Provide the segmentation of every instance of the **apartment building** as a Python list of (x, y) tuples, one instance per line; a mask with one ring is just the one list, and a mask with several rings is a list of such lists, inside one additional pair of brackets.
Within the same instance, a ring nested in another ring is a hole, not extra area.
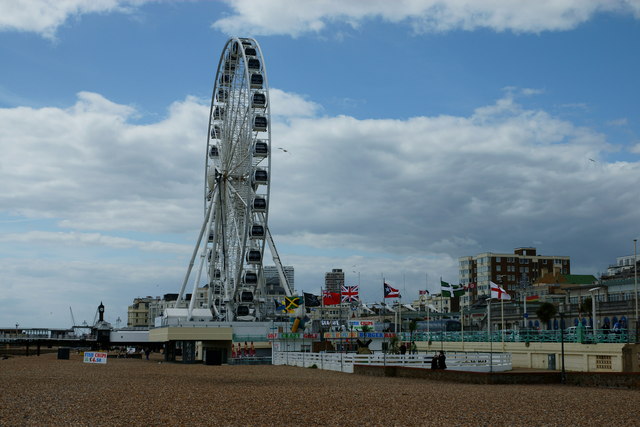
[(471, 256), (464, 256), (459, 258), (459, 280), (468, 290), (465, 296), (461, 297), (461, 305), (466, 306), (474, 303), (482, 296), (489, 294), (489, 281), (500, 285), (515, 298), (517, 292), (521, 292), (529, 287), (541, 277), (548, 274), (560, 274), (567, 275), (571, 274), (570, 256), (540, 255), (535, 247), (521, 247), (515, 249), (513, 253), (500, 253), (486, 252)]

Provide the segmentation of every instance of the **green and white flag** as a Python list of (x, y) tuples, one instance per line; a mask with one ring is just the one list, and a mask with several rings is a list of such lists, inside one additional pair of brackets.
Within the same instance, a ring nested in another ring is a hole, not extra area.
[(448, 283), (441, 280), (441, 293), (443, 297), (451, 297), (460, 296), (464, 295), (465, 291), (463, 286), (458, 284), (459, 285), (453, 285)]

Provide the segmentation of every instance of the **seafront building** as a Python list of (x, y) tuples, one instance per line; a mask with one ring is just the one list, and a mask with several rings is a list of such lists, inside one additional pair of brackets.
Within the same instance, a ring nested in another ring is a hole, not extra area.
[(325, 284), (324, 289), (329, 292), (340, 293), (342, 288), (345, 283), (345, 275), (342, 269), (331, 269), (333, 271), (325, 273)]
[(514, 298), (518, 297), (522, 292), (536, 282), (539, 278), (548, 274), (562, 274), (567, 275), (571, 274), (570, 256), (561, 256), (539, 255), (535, 247), (521, 247), (515, 249), (512, 254), (487, 252), (481, 253), (474, 256), (464, 256), (459, 258), (459, 280), (469, 291), (461, 299), (460, 303), (462, 307), (467, 307), (475, 303), (483, 296), (489, 295), (489, 283), (493, 282), (499, 284)]

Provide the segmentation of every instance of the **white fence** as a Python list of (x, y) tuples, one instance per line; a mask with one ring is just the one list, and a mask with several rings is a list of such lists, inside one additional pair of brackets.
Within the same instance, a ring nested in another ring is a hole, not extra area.
[[(367, 354), (341, 353), (318, 353), (296, 352), (274, 352), (272, 361), (273, 365), (284, 365), (304, 367), (309, 367), (315, 365), (320, 369), (353, 373), (353, 365), (402, 366), (417, 368), (430, 369), (432, 356), (424, 354), (394, 355), (382, 353)], [(512, 369), (511, 353), (448, 352), (446, 356), (447, 369), (459, 371), (486, 372), (504, 372)]]

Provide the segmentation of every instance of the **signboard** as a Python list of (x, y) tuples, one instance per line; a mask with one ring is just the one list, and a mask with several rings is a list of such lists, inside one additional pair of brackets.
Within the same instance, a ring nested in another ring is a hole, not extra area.
[(321, 320), (321, 325), (324, 326), (340, 326), (340, 324), (339, 320), (330, 320), (325, 319)]
[(375, 322), (374, 321), (362, 320), (352, 320), (348, 322), (350, 328), (354, 331), (362, 331), (362, 328), (366, 326), (370, 329), (368, 330), (373, 330), (375, 326)]
[(306, 333), (302, 334), (300, 333), (269, 333), (266, 337), (270, 340), (275, 339), (290, 339), (294, 340), (299, 339), (319, 339), (319, 333)]
[(108, 353), (104, 352), (84, 352), (84, 363), (89, 363), (106, 364), (107, 362)]
[(372, 332), (362, 333), (364, 332), (324, 332), (324, 338), (329, 339), (367, 338), (391, 338), (397, 335), (394, 333)]

